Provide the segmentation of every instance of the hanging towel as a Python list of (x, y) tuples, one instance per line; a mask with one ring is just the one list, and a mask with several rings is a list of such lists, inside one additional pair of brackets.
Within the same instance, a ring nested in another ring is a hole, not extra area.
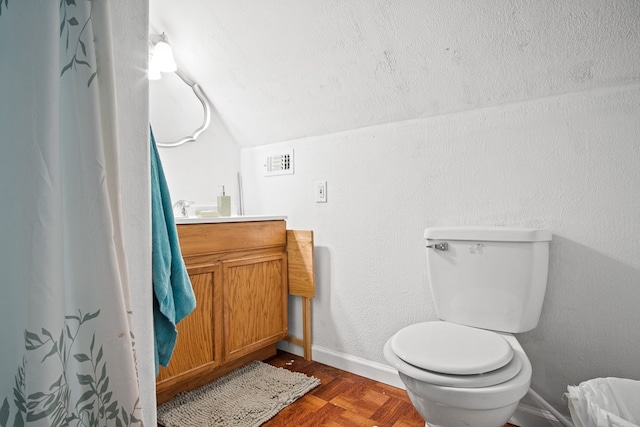
[(169, 193), (152, 130), (150, 130), (151, 148), (151, 185), (152, 207), (152, 276), (154, 295), (153, 307), (155, 338), (155, 358), (156, 376), (159, 371), (159, 365), (167, 366), (174, 350), (177, 337), (176, 324), (195, 309), (196, 303), (194, 292), (182, 257)]

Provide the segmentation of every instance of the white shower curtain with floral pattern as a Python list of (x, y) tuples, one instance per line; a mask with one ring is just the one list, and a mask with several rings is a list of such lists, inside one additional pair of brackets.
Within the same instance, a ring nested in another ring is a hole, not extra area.
[(119, 177), (117, 145), (117, 120), (109, 18), (106, 0), (0, 0), (0, 426), (107, 426), (142, 425), (127, 274), (124, 252), (119, 195)]

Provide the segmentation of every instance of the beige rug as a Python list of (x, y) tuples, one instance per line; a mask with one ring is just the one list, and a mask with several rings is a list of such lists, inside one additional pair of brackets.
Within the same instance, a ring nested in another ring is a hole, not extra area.
[(159, 406), (157, 410), (158, 422), (166, 427), (257, 427), (270, 419), (287, 406), (321, 383), (318, 379), (260, 362), (254, 361), (198, 389), (179, 394), (171, 400)]

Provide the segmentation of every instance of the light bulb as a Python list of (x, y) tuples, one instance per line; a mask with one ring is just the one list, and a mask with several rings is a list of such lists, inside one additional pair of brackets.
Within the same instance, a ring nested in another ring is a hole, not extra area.
[(153, 55), (151, 61), (160, 72), (174, 72), (178, 69), (173, 55), (171, 46), (167, 42), (161, 41), (155, 45)]
[(150, 61), (149, 65), (148, 74), (148, 79), (151, 80), (157, 80), (161, 79), (161, 74), (159, 70), (154, 66), (153, 61)]

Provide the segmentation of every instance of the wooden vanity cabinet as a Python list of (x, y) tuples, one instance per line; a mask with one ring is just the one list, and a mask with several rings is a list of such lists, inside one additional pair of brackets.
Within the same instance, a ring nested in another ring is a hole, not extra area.
[(158, 403), (165, 402), (179, 392), (194, 389), (252, 360), (263, 360), (275, 354), (276, 342), (287, 337), (287, 275), (286, 224), (284, 220), (194, 224), (181, 224), (177, 225), (182, 253), (195, 292), (197, 304), (195, 311), (178, 324), (178, 341), (168, 367), (160, 369), (156, 385)]

